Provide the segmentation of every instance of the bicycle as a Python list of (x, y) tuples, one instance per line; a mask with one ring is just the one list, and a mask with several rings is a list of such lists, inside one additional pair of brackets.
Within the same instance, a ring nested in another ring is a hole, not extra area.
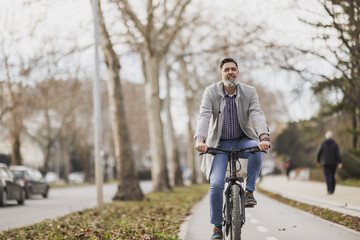
[[(223, 222), (223, 226), (225, 226), (225, 232), (227, 237), (230, 233), (230, 240), (241, 240), (241, 229), (245, 222), (245, 215), (244, 178), (237, 176), (237, 172), (241, 170), (241, 164), (237, 156), (236, 157), (237, 153), (249, 153), (253, 154), (257, 152), (267, 152), (259, 150), (258, 146), (253, 146), (253, 147), (237, 149), (229, 150), (217, 148), (208, 147), (208, 151), (199, 154), (201, 155), (206, 154), (210, 154), (214, 155), (224, 153), (228, 155), (228, 159), (230, 170), (230, 176), (226, 177), (225, 181), (228, 185), (225, 191), (225, 200), (223, 210), (223, 214), (224, 218)], [(239, 163), (239, 169), (236, 168), (236, 163)]]

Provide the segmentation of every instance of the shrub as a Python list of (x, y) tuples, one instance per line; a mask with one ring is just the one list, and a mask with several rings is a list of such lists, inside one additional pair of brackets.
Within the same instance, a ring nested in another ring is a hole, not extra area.
[(354, 178), (360, 178), (360, 152), (352, 150), (348, 150), (344, 152), (341, 155), (343, 163), (343, 168), (338, 172), (340, 177), (343, 179)]

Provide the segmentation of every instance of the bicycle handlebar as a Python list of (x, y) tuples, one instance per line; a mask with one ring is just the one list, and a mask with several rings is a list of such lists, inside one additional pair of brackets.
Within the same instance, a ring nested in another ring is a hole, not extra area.
[(236, 149), (229, 150), (225, 149), (210, 147), (208, 147), (206, 152), (200, 153), (200, 155), (209, 154), (215, 155), (220, 153), (221, 152), (229, 154), (230, 153), (249, 153), (253, 154), (257, 152), (261, 152), (268, 153), (265, 151), (261, 151), (258, 146), (254, 146), (252, 147)]

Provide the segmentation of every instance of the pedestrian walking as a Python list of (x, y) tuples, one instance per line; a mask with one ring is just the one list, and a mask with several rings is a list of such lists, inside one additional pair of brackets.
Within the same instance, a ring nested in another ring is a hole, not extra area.
[[(239, 72), (237, 62), (231, 58), (226, 58), (221, 61), (220, 68), (220, 73), (221, 81), (211, 84), (204, 92), (200, 108), (200, 115), (197, 124), (195, 136), (196, 142), (196, 149), (200, 152), (206, 152), (208, 146), (213, 147), (220, 147), (229, 150), (250, 147), (258, 144), (259, 149), (264, 151), (269, 149), (270, 143), (270, 133), (266, 123), (264, 114), (260, 106), (255, 88), (239, 82), (238, 76)], [(214, 233), (211, 239), (223, 239), (222, 225), (223, 221), (222, 211), (223, 203), (223, 195), (225, 176), (228, 161), (226, 154), (218, 154), (214, 157), (211, 155), (206, 156), (202, 159), (201, 170), (206, 174), (207, 178), (210, 182), (210, 192), (209, 190), (211, 224), (214, 224)], [(243, 154), (242, 158), (248, 158), (247, 176), (245, 198), (245, 206), (249, 207), (257, 204), (253, 194), (255, 190), (255, 183), (261, 168), (263, 152), (259, 152), (254, 154)], [(257, 132), (252, 128), (250, 119), (253, 122)]]
[(336, 168), (342, 169), (342, 162), (338, 145), (332, 137), (333, 136), (331, 131), (327, 131), (325, 135), (325, 139), (322, 143), (318, 152), (317, 157), (317, 165), (323, 167), (324, 174), (327, 186), (327, 190), (328, 194), (334, 194), (336, 182), (335, 179)]
[(286, 160), (284, 163), (284, 168), (286, 171), (287, 180), (288, 179), (290, 179), (291, 163), (290, 160)]

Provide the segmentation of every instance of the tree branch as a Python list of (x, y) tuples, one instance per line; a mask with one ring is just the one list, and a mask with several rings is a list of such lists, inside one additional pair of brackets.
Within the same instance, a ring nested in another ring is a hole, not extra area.
[(145, 27), (137, 17), (136, 15), (131, 8), (127, 0), (117, 0), (116, 2), (119, 10), (120, 10), (123, 16), (124, 21), (126, 22), (127, 20), (127, 16), (133, 21), (135, 26), (144, 37), (146, 36)]
[(181, 21), (186, 8), (191, 1), (192, 0), (186, 0), (182, 3), (184, 4), (178, 4), (180, 5), (180, 9), (176, 17), (175, 16), (175, 20), (176, 18), (174, 26), (172, 27), (172, 31), (170, 31), (169, 35), (160, 54), (162, 55), (166, 53), (168, 50), (171, 44), (174, 40), (176, 35), (181, 28), (182, 28), (183, 24), (180, 23)]
[(349, 44), (349, 41), (345, 38), (344, 34), (344, 30), (336, 21), (336, 17), (334, 13), (326, 6), (326, 3), (324, 3), (322, 4), (325, 10), (330, 16), (332, 19), (333, 24), (335, 28), (340, 34), (340, 38), (345, 45), (349, 50), (351, 52), (352, 52), (352, 48)]

